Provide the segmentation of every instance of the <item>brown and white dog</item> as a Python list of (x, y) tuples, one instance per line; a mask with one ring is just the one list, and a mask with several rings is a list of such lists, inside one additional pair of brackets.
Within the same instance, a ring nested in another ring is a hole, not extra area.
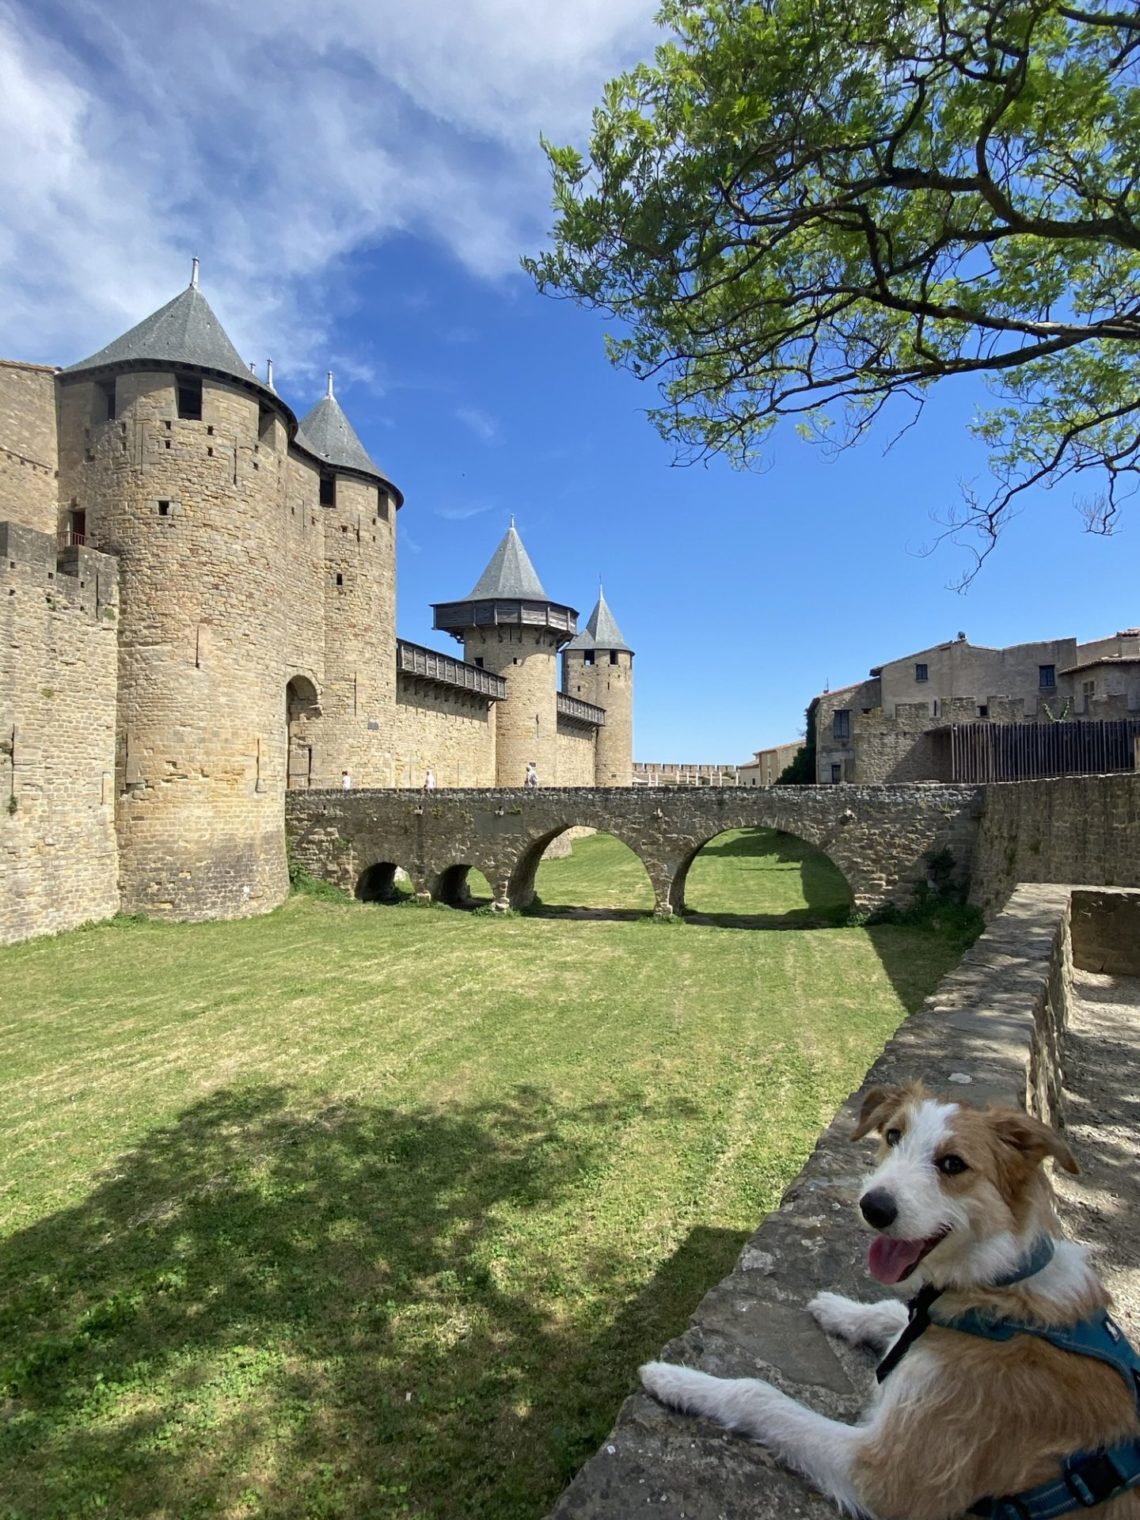
[[(1140, 1433), (1136, 1402), (1121, 1375), (1109, 1365), (1058, 1348), (1028, 1333), (1000, 1343), (938, 1325), (935, 1317), (881, 1384), (861, 1423), (851, 1426), (823, 1417), (759, 1379), (719, 1379), (689, 1368), (656, 1362), (640, 1369), (644, 1386), (669, 1406), (707, 1416), (756, 1439), (847, 1512), (895, 1520), (953, 1520), (987, 1497), (1019, 1494), (1060, 1475), (1066, 1456), (1115, 1444)], [(1067, 1145), (1053, 1130), (1020, 1112), (936, 1100), (917, 1084), (870, 1091), (851, 1139), (878, 1131), (881, 1157), (860, 1198), (861, 1213), (877, 1232), (869, 1248), (869, 1269), (880, 1282), (942, 1289), (936, 1316), (949, 1319), (969, 1311), (1045, 1326), (1069, 1326), (1107, 1308), (1110, 1299), (1079, 1245), (1062, 1238), (1042, 1162), (1049, 1155), (1071, 1173), (1079, 1170)], [(907, 1325), (907, 1308), (896, 1299), (865, 1305), (832, 1293), (820, 1293), (807, 1307), (826, 1332), (882, 1350), (893, 1344)], [(1096, 1520), (1140, 1520), (1140, 1488), (1099, 1504)], [(1040, 1270), (1006, 1287), (994, 1286), (1018, 1270), (1044, 1236), (1052, 1240), (1053, 1256)]]

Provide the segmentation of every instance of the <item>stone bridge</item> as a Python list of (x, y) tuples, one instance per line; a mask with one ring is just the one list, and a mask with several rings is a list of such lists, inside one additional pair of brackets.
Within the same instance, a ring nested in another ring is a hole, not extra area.
[(727, 829), (767, 826), (799, 837), (827, 855), (847, 879), (856, 908), (872, 908), (890, 900), (904, 905), (927, 874), (927, 855), (949, 847), (960, 875), (969, 876), (983, 805), (982, 788), (922, 783), (906, 785), (752, 788), (509, 789), (298, 791), (286, 795), (286, 821), (293, 858), (316, 876), (364, 899), (381, 900), (391, 894), (397, 869), (406, 871), (418, 895), (460, 906), (466, 899), (468, 870), (478, 868), (491, 885), (497, 909), (526, 907), (534, 898), (536, 869), (547, 846), (568, 827), (585, 826), (608, 832), (626, 843), (645, 865), (660, 916), (679, 912), (685, 907), (685, 883), (692, 862), (704, 845)]

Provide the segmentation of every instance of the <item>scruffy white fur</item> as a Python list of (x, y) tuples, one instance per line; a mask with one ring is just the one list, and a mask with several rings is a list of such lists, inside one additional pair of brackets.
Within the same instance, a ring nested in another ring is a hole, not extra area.
[[(1056, 1384), (1041, 1383), (1053, 1429), (1048, 1453), (1037, 1447), (1033, 1413), (1005, 1391), (1021, 1352), (987, 1364), (993, 1344), (943, 1329), (919, 1337), (884, 1381), (859, 1424), (852, 1426), (824, 1417), (760, 1379), (721, 1379), (687, 1367), (652, 1361), (640, 1370), (644, 1386), (670, 1407), (709, 1417), (758, 1441), (848, 1513), (950, 1520), (984, 1495), (1013, 1493), (1058, 1471), (1057, 1442), (1068, 1438), (1067, 1413), (1054, 1405), (1076, 1398), (1084, 1407), (1073, 1412), (1073, 1450), (1118, 1438), (1136, 1418), (1117, 1373), (1095, 1365), (1059, 1368)], [(1058, 1231), (1039, 1163), (1048, 1152), (1072, 1171), (1077, 1167), (1063, 1141), (1023, 1114), (933, 1101), (918, 1087), (872, 1091), (853, 1138), (879, 1129), (882, 1163), (864, 1184), (863, 1197), (888, 1195), (896, 1217), (875, 1220), (880, 1236), (928, 1251), (907, 1276), (905, 1293), (927, 1282), (943, 1289), (947, 1317), (975, 1304), (1048, 1323), (1070, 1323), (1108, 1302), (1080, 1247), (1058, 1238), (1052, 1262), (1027, 1281), (1003, 1290), (992, 1285), (1023, 1259), (1036, 1238)], [(813, 1298), (807, 1308), (826, 1332), (884, 1352), (908, 1323), (905, 1306), (895, 1298), (867, 1305), (826, 1291)], [(1140, 1516), (1140, 1495), (1132, 1493), (1103, 1504), (1096, 1520)]]

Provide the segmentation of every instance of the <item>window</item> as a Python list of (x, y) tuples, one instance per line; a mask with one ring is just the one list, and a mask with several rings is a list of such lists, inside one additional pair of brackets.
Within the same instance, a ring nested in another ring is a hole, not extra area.
[(319, 495), (319, 502), (322, 507), (336, 507), (336, 476), (331, 473), (322, 473), (320, 478)]
[(177, 376), (176, 381), (178, 417), (183, 420), (202, 420), (202, 402), (203, 390), (201, 377)]
[(984, 704), (980, 704), (977, 708), (977, 715), (979, 719), (987, 719), (989, 715), (988, 710), (988, 705)]
[(1086, 711), (1091, 700), (1095, 697), (1096, 685), (1095, 679), (1082, 681), (1082, 694)]
[(591, 650), (584, 651), (583, 662), (585, 666), (595, 666), (595, 651)]
[(927, 663), (916, 663), (915, 668), (915, 681), (921, 683), (928, 681), (928, 667)]
[(618, 651), (614, 650), (611, 650), (609, 656), (611, 666), (612, 665), (618, 665)]
[(842, 765), (839, 763), (833, 763), (831, 766), (831, 780), (832, 784), (837, 784), (842, 782)]
[(344, 578), (342, 573), (336, 573), (336, 585), (339, 587), (343, 587), (344, 583)]
[(1044, 688), (1054, 688), (1056, 685), (1056, 669), (1054, 664), (1039, 665), (1039, 687)]
[(850, 710), (836, 710), (833, 715), (832, 725), (833, 729), (833, 738), (837, 741), (845, 741), (850, 738), (851, 730), (850, 720), (851, 716)]
[(484, 657), (475, 657), (474, 662), (475, 666), (481, 669), (484, 668)]
[(171, 502), (168, 500), (159, 500), (157, 504), (158, 515), (161, 517), (169, 517), (171, 513)]
[(272, 443), (273, 435), (274, 411), (272, 407), (262, 404), (259, 408), (259, 441), (265, 443)]
[(96, 420), (108, 421), (115, 420), (117, 415), (116, 402), (116, 379), (112, 379), (105, 381), (96, 382)]

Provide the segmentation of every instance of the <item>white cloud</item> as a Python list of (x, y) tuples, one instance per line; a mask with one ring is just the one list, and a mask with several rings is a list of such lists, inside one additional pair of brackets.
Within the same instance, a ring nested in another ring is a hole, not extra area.
[(456, 408), (456, 417), (478, 437), (485, 442), (491, 442), (498, 435), (498, 426), (494, 418), (478, 407), (471, 405), (464, 405)]
[(253, 359), (272, 352), (280, 373), (314, 380), (327, 313), (346, 297), (348, 261), (396, 232), (412, 232), (441, 243), (476, 276), (499, 280), (516, 270), (519, 252), (539, 240), (548, 220), (548, 182), (537, 134), (581, 138), (604, 80), (653, 45), (653, 0), (445, 0), (413, 7), (399, 0), (277, 0), (273, 6), (211, 0), (180, 8), (123, 0), (113, 7), (87, 0), (28, 0), (19, 8), (0, 0), (0, 190), (5, 212), (0, 235), (0, 353), (66, 363), (92, 351), (172, 296), (187, 277), (190, 252), (203, 256), (203, 284), (241, 351)]

